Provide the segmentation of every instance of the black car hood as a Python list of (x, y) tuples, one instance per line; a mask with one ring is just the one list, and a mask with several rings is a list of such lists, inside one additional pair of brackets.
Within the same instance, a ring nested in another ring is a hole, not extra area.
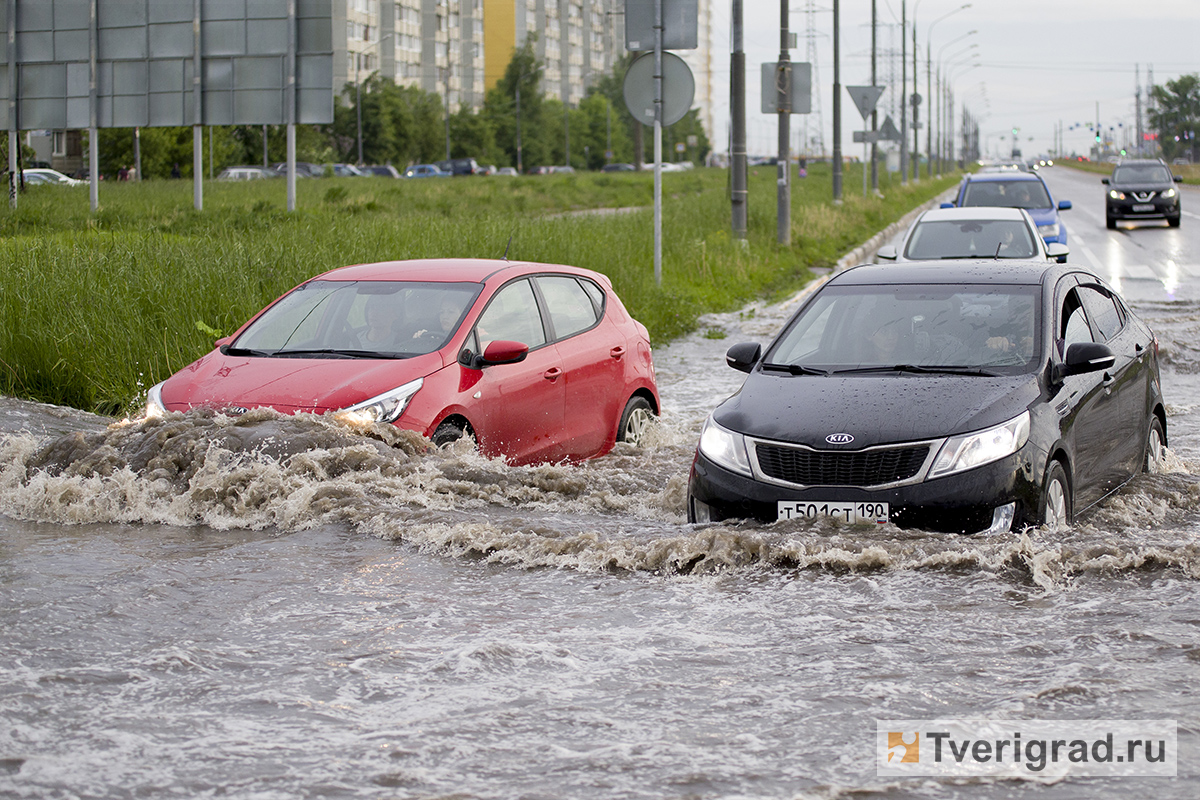
[(1132, 182), (1110, 183), (1109, 187), (1120, 191), (1133, 192), (1140, 192), (1155, 191), (1164, 192), (1173, 187), (1174, 183), (1161, 182), (1138, 183)]
[(936, 438), (978, 430), (1007, 421), (1024, 411), (1041, 394), (1037, 375), (987, 377), (899, 373), (835, 376), (777, 375), (755, 371), (747, 378), (741, 390), (714, 411), (715, 422), (726, 428), (755, 437), (797, 443), (823, 449), (831, 448), (825, 437), (835, 434), (849, 434), (855, 438), (844, 449), (855, 450), (875, 445)]

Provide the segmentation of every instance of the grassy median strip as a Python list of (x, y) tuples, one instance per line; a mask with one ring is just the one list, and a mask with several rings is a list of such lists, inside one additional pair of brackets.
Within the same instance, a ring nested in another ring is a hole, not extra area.
[[(286, 214), (283, 181), (206, 185), (203, 212), (193, 210), (191, 183), (179, 181), (101, 185), (99, 213), (89, 214), (87, 189), (38, 186), (21, 195), (18, 209), (0, 212), (0, 393), (111, 414), (133, 411), (149, 387), (211, 349), (214, 337), (232, 332), (261, 307), (306, 278), (346, 264), (409, 258), (473, 257), (500, 258), (508, 247), (510, 259), (579, 265), (607, 274), (629, 309), (659, 344), (693, 330), (700, 313), (736, 308), (756, 298), (794, 290), (811, 277), (810, 268), (832, 265), (843, 253), (955, 182), (954, 176), (902, 186), (894, 175), (880, 177), (884, 198), (862, 198), (858, 167), (847, 168), (844, 205), (830, 203), (830, 165), (816, 165), (793, 187), (793, 246), (777, 246), (775, 167), (752, 168), (750, 177), (749, 240), (744, 246), (731, 237), (727, 170), (704, 169), (664, 174), (663, 284), (656, 287), (653, 276), (652, 174), (591, 174), (391, 181), (383, 178), (298, 180), (296, 214)], [(597, 209), (641, 207), (636, 213), (592, 213)]]

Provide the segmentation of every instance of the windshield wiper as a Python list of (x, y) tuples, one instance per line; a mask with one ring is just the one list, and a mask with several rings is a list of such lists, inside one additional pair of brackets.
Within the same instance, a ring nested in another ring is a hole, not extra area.
[(220, 349), (223, 355), (236, 356), (270, 357), (274, 355), (273, 351), (267, 351), (244, 348), (239, 348), (226, 346)]
[(278, 350), (265, 354), (274, 357), (296, 357), (319, 356), (331, 356), (339, 358), (362, 359), (390, 359), (405, 358), (406, 356), (394, 353), (386, 353), (349, 349), (321, 348), (317, 349), (300, 349)]
[(945, 374), (990, 377), (999, 377), (995, 373), (975, 367), (952, 367), (922, 366), (907, 364), (899, 364), (890, 366), (884, 366), (862, 367), (836, 370), (831, 374), (905, 372), (921, 374)]
[(782, 371), (787, 372), (793, 375), (814, 375), (827, 376), (831, 373), (827, 370), (823, 370), (796, 364), (787, 364), (765, 363), (762, 366), (764, 370)]

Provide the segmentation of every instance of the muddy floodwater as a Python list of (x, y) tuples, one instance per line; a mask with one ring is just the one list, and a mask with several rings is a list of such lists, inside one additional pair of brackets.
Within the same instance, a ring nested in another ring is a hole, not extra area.
[[(351, 429), (328, 420), (255, 411), (238, 419), (197, 413), (149, 422), (120, 422), (9, 399), (0, 406), (0, 798), (836, 798), (1194, 798), (1199, 795), (1200, 655), (1200, 298), (1147, 281), (1121, 288), (1161, 338), (1170, 451), (1164, 473), (1141, 476), (1066, 532), (1019, 531), (992, 537), (965, 537), (879, 527), (685, 524), (686, 479), (700, 425), (708, 411), (741, 383), (722, 355), (734, 341), (767, 341), (795, 304), (759, 307), (707, 319), (700, 333), (655, 352), (665, 413), (648, 444), (577, 466), (509, 467), (464, 447), (429, 453), (421, 440), (390, 428)], [(1175, 778), (896, 779), (875, 776), (875, 720), (937, 718), (1178, 720), (1179, 767)]]

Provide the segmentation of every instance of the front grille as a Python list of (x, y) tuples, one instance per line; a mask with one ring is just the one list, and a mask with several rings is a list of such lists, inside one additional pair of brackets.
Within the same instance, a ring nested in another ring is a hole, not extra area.
[(854, 452), (815, 451), (758, 443), (755, 448), (759, 465), (763, 473), (773, 479), (799, 485), (831, 485), (869, 487), (899, 482), (912, 478), (919, 472), (929, 453), (929, 444)]
[(1157, 193), (1154, 191), (1147, 191), (1143, 192), (1130, 192), (1138, 202), (1147, 202), (1153, 199)]

